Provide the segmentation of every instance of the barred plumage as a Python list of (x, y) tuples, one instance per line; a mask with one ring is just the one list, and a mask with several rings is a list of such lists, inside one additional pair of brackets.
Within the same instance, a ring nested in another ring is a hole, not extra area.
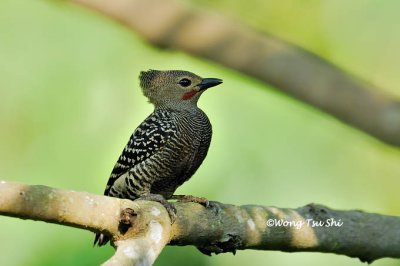
[[(197, 100), (205, 89), (219, 84), (223, 81), (216, 79), (203, 79), (190, 72), (182, 71), (159, 71), (151, 70), (146, 72), (142, 72), (140, 78), (141, 84), (144, 94), (155, 106), (154, 112), (145, 119), (133, 133), (114, 167), (106, 187), (104, 194), (113, 197), (134, 199), (151, 194), (160, 194), (166, 199), (170, 199), (176, 189), (193, 175), (205, 158), (211, 141), (212, 129), (209, 120), (204, 112), (197, 107)], [(106, 244), (108, 239), (105, 235), (97, 234), (95, 240), (100, 246)]]

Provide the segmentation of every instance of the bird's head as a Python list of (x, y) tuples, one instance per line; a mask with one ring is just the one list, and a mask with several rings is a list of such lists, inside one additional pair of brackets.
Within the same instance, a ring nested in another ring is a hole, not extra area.
[(165, 71), (153, 70), (142, 71), (139, 78), (140, 80), (140, 84), (144, 94), (156, 107), (161, 106), (173, 109), (196, 105), (201, 94), (207, 89), (222, 83), (222, 79), (212, 78), (202, 78), (188, 71), (172, 70)]

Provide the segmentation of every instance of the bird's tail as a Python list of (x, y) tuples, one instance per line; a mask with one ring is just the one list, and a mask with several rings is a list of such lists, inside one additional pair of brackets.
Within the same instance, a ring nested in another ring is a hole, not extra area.
[(102, 246), (107, 244), (107, 242), (111, 239), (105, 235), (100, 233), (96, 233), (96, 234), (94, 242), (94, 246), (96, 246), (96, 243), (99, 247)]

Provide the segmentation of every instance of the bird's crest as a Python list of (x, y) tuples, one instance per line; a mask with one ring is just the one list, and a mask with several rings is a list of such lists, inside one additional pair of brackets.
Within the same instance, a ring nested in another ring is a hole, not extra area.
[(147, 71), (142, 71), (140, 74), (139, 78), (140, 82), (140, 86), (143, 88), (149, 88), (149, 87), (156, 76), (158, 76), (161, 71), (157, 70), (151, 70), (151, 69)]

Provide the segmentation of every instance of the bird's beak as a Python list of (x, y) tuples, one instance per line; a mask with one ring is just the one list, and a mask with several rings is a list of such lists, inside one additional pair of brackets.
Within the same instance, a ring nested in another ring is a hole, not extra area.
[(223, 81), (221, 79), (213, 78), (206, 78), (202, 80), (202, 81), (198, 86), (200, 91), (202, 91), (214, 86), (216, 86), (222, 83)]

